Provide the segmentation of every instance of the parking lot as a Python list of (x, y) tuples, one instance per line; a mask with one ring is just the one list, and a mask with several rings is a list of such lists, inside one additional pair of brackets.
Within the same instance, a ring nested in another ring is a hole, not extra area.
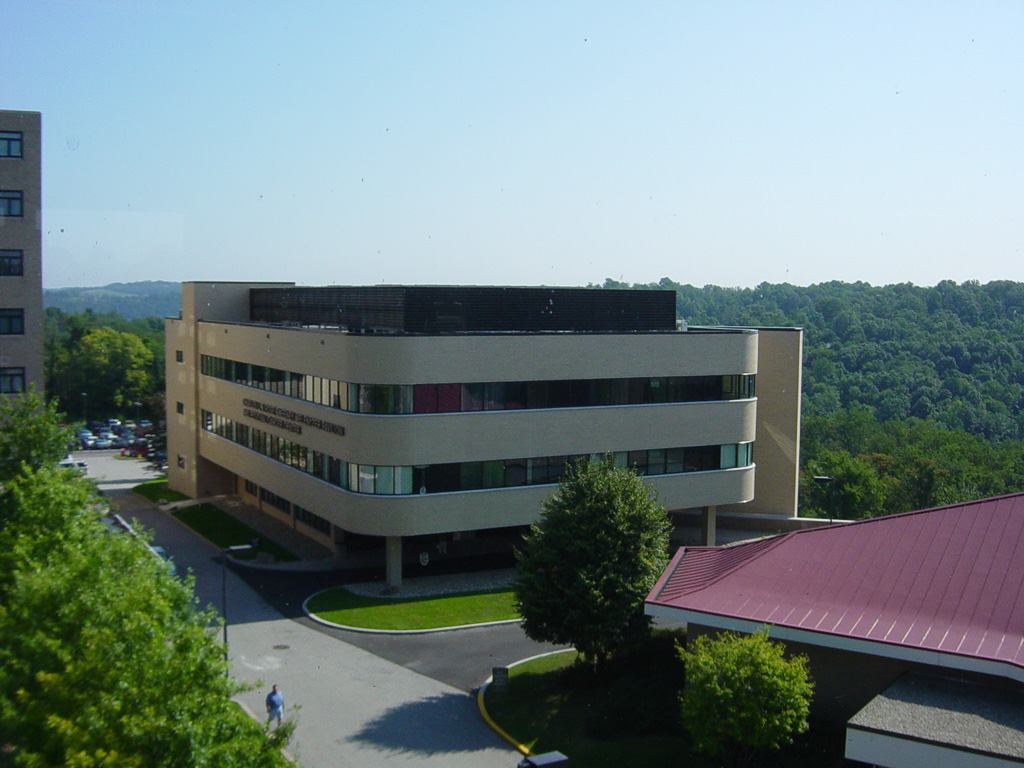
[(71, 453), (72, 460), (86, 462), (86, 477), (96, 480), (98, 488), (106, 495), (114, 492), (127, 490), (144, 481), (158, 476), (160, 473), (151, 468), (144, 459), (122, 457), (120, 449), (104, 450), (90, 449)]

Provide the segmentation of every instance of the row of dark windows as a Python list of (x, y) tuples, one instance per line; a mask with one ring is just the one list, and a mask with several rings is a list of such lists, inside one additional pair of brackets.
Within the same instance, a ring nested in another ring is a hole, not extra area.
[(326, 535), (331, 534), (331, 522), (296, 504), (291, 503), (286, 499), (271, 492), (250, 480), (245, 479), (245, 489), (250, 495), (254, 496), (288, 514), (294, 515), (295, 519)]
[(0, 131), (0, 157), (22, 157), (23, 147), (23, 136), (22, 132), (8, 131)]
[(345, 411), (370, 414), (416, 414), (673, 403), (745, 399), (754, 396), (754, 375), (679, 376), (540, 381), (427, 384), (358, 384), (204, 355), (201, 359), (201, 373), (212, 377)]
[(8, 367), (4, 368), (0, 368), (0, 394), (10, 394), (21, 393), (25, 391), (25, 368), (21, 367)]
[(24, 255), (22, 250), (10, 249), (0, 249), (0, 276), (23, 276)]
[(24, 335), (24, 309), (0, 309), (0, 335)]
[[(201, 414), (203, 429), (305, 473), (352, 492), (381, 495), (401, 495), (454, 492), (558, 483), (572, 463), (583, 460), (598, 460), (602, 454), (563, 455), (410, 466), (390, 466), (357, 464), (336, 458), (203, 409)], [(613, 453), (616, 466), (629, 467), (646, 476), (718, 470), (752, 465), (752, 443), (652, 449)]]
[(0, 217), (23, 217), (23, 193), (20, 191), (0, 190)]

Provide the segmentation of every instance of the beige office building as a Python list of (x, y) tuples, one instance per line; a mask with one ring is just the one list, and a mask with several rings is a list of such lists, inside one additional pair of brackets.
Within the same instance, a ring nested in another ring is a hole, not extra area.
[(43, 387), (43, 319), (41, 251), (41, 117), (39, 112), (0, 110), (0, 394), (19, 393), (32, 386), (41, 394)]
[(712, 532), (715, 510), (795, 516), (799, 435), (801, 332), (795, 329), (678, 328), (674, 292), (549, 288), (387, 286), (299, 288), (292, 284), (185, 282), (182, 315), (166, 322), (169, 487), (193, 497), (233, 493), (344, 555), (376, 547), (391, 584), (400, 584), (404, 555), (407, 565), (422, 556), (447, 557), (532, 523), (570, 462), (611, 453), (618, 465), (633, 467), (646, 476), (668, 511), (701, 514)]

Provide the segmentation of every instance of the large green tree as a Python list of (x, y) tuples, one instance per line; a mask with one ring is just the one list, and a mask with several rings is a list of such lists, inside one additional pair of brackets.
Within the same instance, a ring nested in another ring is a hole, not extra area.
[[(74, 766), (78, 768), (166, 766), (287, 766), (279, 751), (291, 732), (292, 725), (268, 734), (229, 700), (238, 688), (227, 676), (222, 648), (208, 629), (214, 615), (197, 610), (190, 581), (179, 581), (134, 537), (106, 533), (94, 512), (99, 500), (90, 483), (43, 460), (19, 462), (0, 487), (5, 512), (0, 521), (0, 762), (36, 768)], [(59, 432), (44, 410), (37, 411), (42, 422), (37, 431)]]
[(535, 640), (571, 644), (587, 659), (596, 663), (643, 636), (649, 629), (649, 619), (643, 612), (643, 601), (666, 565), (669, 521), (653, 490), (631, 470), (616, 468), (610, 455), (597, 462), (582, 462), (572, 466), (556, 492), (544, 502), (541, 515), (518, 554), (515, 598), (526, 634)]
[(57, 399), (63, 411), (80, 418), (99, 418), (112, 416), (135, 417), (146, 415), (155, 421), (164, 419), (163, 410), (152, 410), (150, 401), (153, 395), (164, 388), (164, 344), (163, 321), (158, 318), (140, 318), (128, 321), (112, 313), (99, 314), (88, 311), (68, 314), (51, 307), (46, 312), (44, 327), (46, 389), (49, 397)]
[(24, 467), (36, 469), (49, 465), (55, 465), (67, 452), (71, 443), (71, 434), (61, 425), (55, 402), (45, 403), (33, 390), (21, 395), (0, 397), (0, 484), (4, 483), (22, 471)]
[(714, 639), (704, 636), (695, 638), (684, 653), (686, 668), (686, 685), (681, 701), (683, 721), (692, 738), (693, 747), (699, 751), (717, 755), (732, 765), (747, 765), (759, 751), (776, 749), (792, 742), (794, 735), (807, 730), (809, 709), (813, 688), (804, 656), (785, 657), (783, 645), (770, 641), (766, 629), (750, 635), (724, 634)]

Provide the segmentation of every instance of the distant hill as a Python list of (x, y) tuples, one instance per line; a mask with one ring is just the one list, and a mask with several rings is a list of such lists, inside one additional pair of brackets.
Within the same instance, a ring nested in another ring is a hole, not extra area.
[(66, 312), (78, 312), (89, 310), (98, 313), (114, 312), (127, 319), (156, 316), (161, 317), (177, 316), (181, 307), (181, 284), (177, 282), (159, 281), (142, 281), (129, 283), (114, 283), (100, 287), (73, 287), (57, 289), (43, 289), (44, 307), (55, 307)]

